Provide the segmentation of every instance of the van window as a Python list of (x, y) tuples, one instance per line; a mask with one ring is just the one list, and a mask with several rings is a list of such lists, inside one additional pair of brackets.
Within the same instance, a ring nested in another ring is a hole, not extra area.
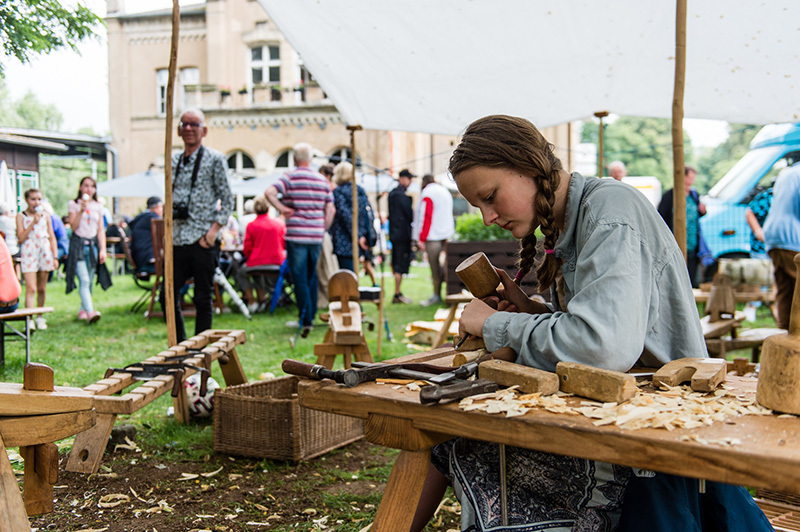
[(784, 148), (780, 146), (772, 146), (759, 149), (748, 152), (743, 158), (739, 160), (729, 172), (709, 191), (708, 195), (711, 197), (729, 201), (734, 201), (737, 194), (740, 194), (758, 168), (764, 166), (778, 154)]
[(800, 159), (800, 152), (795, 151), (785, 154), (782, 158), (778, 159), (772, 167), (759, 182), (747, 195), (740, 203), (747, 204), (761, 192), (773, 186), (775, 180), (783, 170), (791, 166)]

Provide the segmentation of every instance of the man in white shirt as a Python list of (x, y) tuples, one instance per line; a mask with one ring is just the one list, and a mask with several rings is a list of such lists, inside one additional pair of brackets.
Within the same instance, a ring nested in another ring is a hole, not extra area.
[(448, 189), (435, 181), (433, 175), (427, 173), (422, 180), (422, 190), (413, 225), (414, 229), (413, 238), (421, 249), (427, 253), (432, 276), (433, 294), (430, 298), (420, 303), (425, 306), (442, 303), (441, 286), (444, 278), (441, 260), (441, 256), (445, 243), (454, 234), (453, 201), (452, 196)]

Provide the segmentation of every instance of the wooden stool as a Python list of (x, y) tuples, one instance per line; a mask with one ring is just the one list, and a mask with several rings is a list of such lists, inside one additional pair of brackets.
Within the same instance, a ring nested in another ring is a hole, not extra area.
[(337, 354), (343, 354), (344, 368), (350, 368), (352, 355), (357, 361), (374, 362), (362, 331), (362, 316), (359, 304), (360, 299), (358, 281), (354, 273), (348, 270), (339, 270), (331, 278), (328, 286), (329, 304), (328, 323), (329, 327), (322, 343), (314, 346), (314, 353), (317, 357), (317, 363), (331, 369), (335, 361)]

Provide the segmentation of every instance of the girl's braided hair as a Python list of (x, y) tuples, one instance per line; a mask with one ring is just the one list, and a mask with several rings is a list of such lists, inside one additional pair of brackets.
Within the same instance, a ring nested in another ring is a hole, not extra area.
[[(492, 115), (477, 120), (469, 125), (450, 160), (449, 169), (453, 176), (474, 167), (504, 168), (517, 171), (533, 180), (538, 190), (534, 200), (534, 205), (537, 216), (536, 224), (540, 227), (544, 237), (544, 248), (550, 250), (554, 249), (559, 232), (555, 225), (554, 203), (556, 190), (560, 183), (561, 162), (554, 154), (554, 146), (548, 142), (531, 122), (522, 118), (503, 115)], [(533, 268), (536, 251), (536, 235), (532, 232), (521, 240), (518, 265), (520, 272), (517, 276), (517, 283)], [(559, 267), (558, 261), (552, 253), (548, 253), (537, 271), (540, 292), (552, 285)]]

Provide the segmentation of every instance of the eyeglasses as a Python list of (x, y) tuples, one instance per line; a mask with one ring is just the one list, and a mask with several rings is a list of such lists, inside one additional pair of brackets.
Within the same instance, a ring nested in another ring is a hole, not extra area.
[(179, 127), (182, 128), (193, 128), (197, 129), (200, 128), (205, 127), (205, 124), (201, 122), (185, 122), (181, 121), (180, 123), (179, 121)]

